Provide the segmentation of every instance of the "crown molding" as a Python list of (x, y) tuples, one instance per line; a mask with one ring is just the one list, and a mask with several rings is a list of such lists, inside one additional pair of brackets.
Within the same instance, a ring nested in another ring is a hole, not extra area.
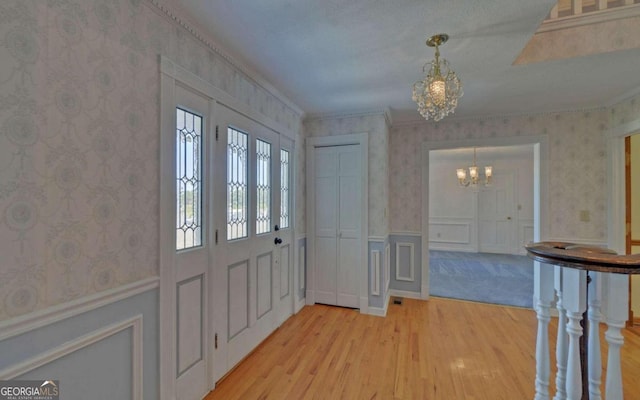
[(409, 126), (422, 125), (436, 126), (440, 123), (455, 122), (482, 121), (518, 117), (528, 117), (557, 114), (562, 113), (579, 113), (599, 111), (606, 111), (610, 109), (610, 106), (604, 105), (603, 106), (599, 106), (579, 108), (571, 108), (555, 110), (534, 112), (510, 113), (496, 115), (478, 116), (453, 117), (440, 122), (428, 121), (424, 119), (410, 119), (397, 121), (393, 128)]
[(622, 103), (635, 97), (640, 95), (640, 86), (636, 87), (629, 90), (620, 95), (615, 97), (609, 101), (605, 104), (607, 107), (612, 108)]
[(348, 118), (353, 118), (371, 116), (375, 116), (382, 115), (385, 119), (386, 124), (390, 127), (392, 123), (391, 113), (389, 108), (384, 108), (386, 109), (368, 110), (345, 112), (325, 113), (307, 114), (303, 122), (331, 119)]
[(159, 0), (146, 0), (145, 4), (149, 5), (152, 9), (184, 29), (192, 35), (196, 39), (203, 44), (210, 50), (221, 57), (228, 63), (244, 75), (250, 80), (280, 101), (294, 112), (303, 120), (305, 112), (297, 105), (277, 89), (267, 80), (256, 71), (252, 70), (233, 59), (229, 52), (222, 49), (211, 37), (206, 28), (201, 26), (194, 22), (190, 21), (184, 16), (185, 12), (178, 7), (174, 2), (170, 1), (172, 7), (167, 6), (165, 3)]

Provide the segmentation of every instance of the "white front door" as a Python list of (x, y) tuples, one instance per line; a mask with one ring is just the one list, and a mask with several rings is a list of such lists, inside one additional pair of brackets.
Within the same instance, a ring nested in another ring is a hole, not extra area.
[(361, 184), (360, 150), (359, 145), (346, 145), (344, 146), (316, 147), (314, 153), (315, 173), (314, 178), (315, 208), (314, 212), (315, 226), (314, 260), (315, 276), (315, 302), (355, 308), (359, 307), (358, 284), (358, 269), (361, 264)]
[(213, 179), (207, 167), (213, 153), (213, 144), (211, 137), (210, 99), (192, 90), (177, 84), (173, 88), (172, 114), (164, 122), (174, 127), (164, 131), (169, 137), (162, 139), (166, 147), (163, 151), (167, 156), (163, 162), (162, 184), (171, 198), (161, 217), (163, 246), (169, 261), (163, 274), (161, 297), (163, 320), (168, 323), (162, 327), (170, 338), (171, 348), (165, 349), (171, 356), (166, 359), (169, 363), (175, 390), (175, 398), (189, 400), (202, 398), (211, 389), (211, 382), (207, 379), (208, 357), (208, 329), (209, 257), (213, 255), (212, 242), (208, 230), (211, 224), (209, 183)]
[[(219, 257), (215, 260), (214, 316), (215, 333), (217, 348), (215, 352), (214, 379), (218, 380), (278, 327), (283, 315), (290, 315), (292, 310), (291, 281), (291, 219), (287, 220), (286, 227), (281, 227), (281, 198), (283, 191), (280, 185), (282, 170), (280, 138), (277, 133), (223, 106), (219, 106), (216, 118), (218, 129), (218, 171), (225, 171), (226, 179), (217, 183), (215, 191), (216, 201), (216, 215), (221, 216), (217, 228)], [(286, 149), (290, 158), (292, 154), (292, 145)], [(279, 312), (281, 307), (288, 307), (286, 311)], [(281, 263), (287, 264), (283, 270)]]
[(278, 275), (280, 280), (279, 284), (278, 309), (278, 326), (286, 320), (293, 314), (294, 284), (294, 264), (293, 211), (293, 170), (294, 142), (288, 138), (280, 135), (280, 154), (278, 170), (273, 172), (280, 175), (279, 185), (278, 200), (274, 205), (279, 208), (279, 222), (276, 220), (277, 226), (276, 237), (281, 241), (278, 246)]
[(482, 187), (478, 194), (478, 240), (480, 252), (499, 253), (508, 254), (518, 252), (515, 248), (516, 239), (515, 230), (515, 212), (514, 175), (511, 173), (499, 173), (494, 175), (492, 186)]

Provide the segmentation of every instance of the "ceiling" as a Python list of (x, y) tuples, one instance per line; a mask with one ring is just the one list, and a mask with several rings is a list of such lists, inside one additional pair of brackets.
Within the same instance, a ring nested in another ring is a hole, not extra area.
[(517, 66), (513, 63), (557, 0), (320, 0), (175, 0), (194, 21), (213, 36), (218, 44), (232, 57), (264, 77), (309, 115), (339, 114), (390, 109), (394, 120), (420, 120), (411, 97), (411, 85), (421, 77), (422, 65), (433, 58), (433, 49), (425, 46), (426, 37), (438, 33), (448, 33), (451, 39), (441, 48), (441, 55), (449, 61), (463, 83), (464, 93), (454, 117), (466, 117), (554, 111), (602, 106), (640, 86), (640, 49)]

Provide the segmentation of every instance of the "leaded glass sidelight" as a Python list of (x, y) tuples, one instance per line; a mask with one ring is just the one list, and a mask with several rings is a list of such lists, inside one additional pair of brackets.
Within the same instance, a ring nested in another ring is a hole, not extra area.
[(257, 139), (256, 142), (256, 206), (256, 234), (260, 234), (270, 232), (271, 228), (271, 144), (267, 142)]
[(202, 117), (177, 107), (176, 112), (176, 223), (176, 251), (201, 246), (202, 241), (202, 139), (203, 121)]
[(281, 181), (281, 188), (280, 221), (280, 228), (288, 228), (289, 226), (290, 185), (290, 166), (289, 151), (281, 149), (280, 155)]
[(227, 159), (227, 240), (232, 240), (248, 237), (248, 187), (247, 183), (248, 151), (248, 134), (229, 127), (228, 132)]

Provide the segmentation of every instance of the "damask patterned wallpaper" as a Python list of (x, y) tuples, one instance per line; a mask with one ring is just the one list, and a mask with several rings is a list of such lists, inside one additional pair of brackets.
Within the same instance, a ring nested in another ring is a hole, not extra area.
[(159, 54), (163, 54), (268, 117), (297, 133), (301, 131), (301, 115), (255, 82), (215, 51), (148, 0), (50, 0), (4, 0), (0, 7), (0, 321), (158, 274), (159, 152)]
[[(605, 133), (609, 128), (610, 110), (604, 108), (595, 110), (466, 120), (444, 120), (437, 123), (418, 122), (414, 124), (395, 126), (391, 129), (390, 149), (391, 153), (390, 170), (391, 210), (391, 228), (393, 232), (404, 231), (421, 232), (421, 161), (422, 143), (426, 141), (440, 141), (521, 136), (547, 135), (549, 139), (550, 174), (549, 179), (549, 221), (550, 235), (555, 238), (568, 238), (603, 241), (607, 239), (606, 146)], [(590, 210), (590, 222), (580, 222), (579, 210)], [(619, 106), (625, 110), (634, 107)], [(623, 111), (628, 115), (635, 111)]]
[(340, 116), (329, 118), (311, 118), (304, 121), (305, 137), (341, 135), (368, 132), (369, 138), (369, 236), (386, 236), (389, 231), (389, 182), (389, 130), (385, 114), (381, 112), (376, 114)]

